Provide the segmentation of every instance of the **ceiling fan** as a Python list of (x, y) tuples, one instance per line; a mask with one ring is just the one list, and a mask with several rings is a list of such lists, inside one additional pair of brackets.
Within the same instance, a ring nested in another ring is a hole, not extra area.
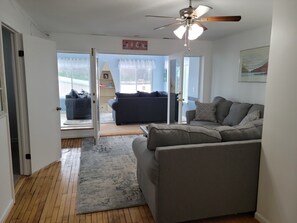
[(188, 44), (188, 40), (194, 40), (198, 38), (203, 32), (207, 30), (207, 27), (202, 24), (202, 22), (237, 22), (241, 20), (241, 16), (219, 16), (201, 17), (213, 8), (205, 5), (200, 5), (196, 8), (192, 8), (192, 0), (189, 0), (189, 6), (186, 8), (184, 8), (179, 11), (180, 17), (163, 16), (153, 15), (145, 15), (145, 17), (166, 18), (171, 18), (177, 20), (175, 22), (158, 27), (153, 30), (157, 30), (172, 26), (181, 25), (173, 31), (176, 36), (181, 40), (185, 34), (185, 46), (189, 45)]

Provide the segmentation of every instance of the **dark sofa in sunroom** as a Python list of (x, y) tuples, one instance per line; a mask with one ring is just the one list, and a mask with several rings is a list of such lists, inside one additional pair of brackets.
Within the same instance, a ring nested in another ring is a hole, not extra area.
[[(158, 123), (162, 123), (167, 121), (167, 109), (168, 99), (167, 92), (155, 91), (150, 93), (144, 92), (139, 92), (130, 94), (126, 93), (115, 93), (116, 97), (115, 99), (111, 99), (107, 102), (112, 109), (113, 119), (117, 125), (133, 123), (151, 123), (153, 122)], [(171, 98), (175, 103), (176, 117), (174, 118), (177, 122), (177, 111), (178, 107), (175, 93)]]

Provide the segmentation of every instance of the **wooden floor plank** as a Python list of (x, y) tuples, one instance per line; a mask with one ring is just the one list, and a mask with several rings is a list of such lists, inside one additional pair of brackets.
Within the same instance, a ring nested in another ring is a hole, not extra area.
[[(152, 215), (147, 205), (138, 207), (127, 208), (115, 210), (76, 215), (76, 208), (77, 186), (80, 161), (80, 155), (81, 139), (64, 139), (62, 142), (62, 157), (60, 161), (52, 164), (29, 177), (24, 178), (21, 186), (19, 186), (14, 205), (7, 218), (6, 223), (19, 222), (59, 223), (83, 223), (87, 222), (96, 223), (154, 223)], [(194, 221), (191, 223), (259, 223), (250, 215), (238, 215)]]

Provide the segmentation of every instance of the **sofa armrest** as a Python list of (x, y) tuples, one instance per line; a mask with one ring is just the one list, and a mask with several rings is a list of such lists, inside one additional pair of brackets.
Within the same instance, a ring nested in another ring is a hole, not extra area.
[[(175, 222), (237, 213), (252, 212), (256, 210), (257, 192), (259, 168), (261, 144), (261, 140), (247, 140), (245, 141), (229, 142), (163, 147), (158, 147), (155, 153), (156, 159), (159, 165), (157, 200), (159, 214), (158, 219), (162, 222)], [(177, 206), (176, 204), (183, 204)]]
[(191, 122), (195, 117), (196, 110), (189, 110), (187, 111), (186, 112), (186, 118), (187, 124), (190, 124), (190, 120)]
[(158, 164), (155, 159), (155, 155), (153, 151), (147, 149), (147, 138), (143, 136), (140, 136), (135, 139), (132, 144), (132, 148), (137, 160), (137, 165), (141, 170), (141, 171), (147, 175), (152, 183), (156, 185), (158, 180)]
[(117, 111), (119, 107), (119, 103), (117, 99), (113, 99), (109, 101), (110, 107), (115, 111)]
[(114, 102), (115, 104), (116, 100), (117, 99), (108, 99), (108, 102), (107, 102), (110, 107), (111, 109), (112, 107)]

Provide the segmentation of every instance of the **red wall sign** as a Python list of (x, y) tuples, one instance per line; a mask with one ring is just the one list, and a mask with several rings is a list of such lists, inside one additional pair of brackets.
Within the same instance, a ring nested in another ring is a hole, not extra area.
[(147, 50), (148, 46), (148, 41), (136, 40), (124, 40), (123, 39), (122, 44), (123, 49), (132, 50)]

